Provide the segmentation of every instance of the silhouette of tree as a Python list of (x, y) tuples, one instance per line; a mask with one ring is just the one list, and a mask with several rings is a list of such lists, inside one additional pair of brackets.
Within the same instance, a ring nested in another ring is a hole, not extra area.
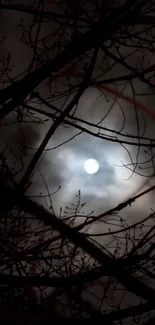
[[(0, 1), (0, 15), (10, 14), (16, 21), (21, 32), (20, 46), (26, 50), (23, 61), (30, 57), (29, 63), (13, 65), (13, 53), (8, 53), (5, 45), (6, 39), (2, 34), (0, 45), (5, 54), (0, 56), (0, 79), (1, 83), (0, 98), (1, 139), (0, 166), (0, 288), (1, 324), (8, 324), (12, 321), (18, 324), (50, 324), (53, 320), (65, 323), (71, 322), (96, 320), (109, 325), (117, 324), (152, 323), (154, 318), (154, 304), (155, 296), (154, 281), (155, 277), (154, 258), (155, 214), (153, 210), (144, 218), (131, 224), (123, 215), (127, 208), (130, 214), (130, 206), (153, 191), (155, 186), (145, 189), (141, 189), (125, 201), (97, 215), (85, 213), (80, 190), (76, 197), (76, 202), (60, 209), (60, 213), (56, 213), (53, 206), (53, 197), (58, 194), (60, 187), (51, 193), (45, 180), (43, 173), (39, 171), (47, 191), (47, 195), (41, 194), (37, 196), (31, 193), (34, 177), (47, 146), (60, 126), (65, 128), (70, 127), (78, 132), (54, 147), (62, 146), (80, 134), (88, 134), (93, 138), (119, 145), (128, 153), (131, 163), (125, 165), (127, 170), (150, 179), (154, 174), (154, 137), (147, 132), (149, 117), (154, 123), (155, 113), (137, 100), (139, 93), (138, 87), (142, 88), (141, 96), (154, 96), (154, 45), (155, 1), (134, 0), (117, 1), (105, 0), (95, 1), (91, 0), (83, 1), (38, 0), (24, 4), (19, 1)], [(109, 109), (97, 123), (78, 115), (78, 108), (80, 100), (87, 90), (96, 88), (109, 104)], [(104, 123), (110, 112), (114, 111), (117, 102), (123, 117), (122, 127), (118, 129)], [(122, 103), (130, 103), (133, 109), (135, 129), (127, 133), (125, 128), (131, 113), (126, 111)], [(33, 148), (35, 144), (35, 131), (42, 136), (37, 149)], [(96, 222), (101, 231), (96, 233), (91, 230)], [(130, 148), (136, 148), (136, 157), (132, 154)], [(5, 144), (7, 131), (11, 136)], [(144, 152), (147, 158), (140, 160)]]

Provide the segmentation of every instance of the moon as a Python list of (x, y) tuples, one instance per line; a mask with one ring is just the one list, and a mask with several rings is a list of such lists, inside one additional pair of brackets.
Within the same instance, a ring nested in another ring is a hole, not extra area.
[(86, 173), (91, 174), (93, 174), (97, 173), (98, 169), (99, 171), (99, 164), (97, 160), (93, 159), (87, 159), (84, 163), (84, 168), (86, 172)]

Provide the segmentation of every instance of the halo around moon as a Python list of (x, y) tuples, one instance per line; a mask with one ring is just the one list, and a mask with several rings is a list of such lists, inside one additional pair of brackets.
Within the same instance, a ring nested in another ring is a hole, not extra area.
[(93, 159), (87, 159), (84, 163), (84, 168), (86, 172), (86, 173), (91, 174), (93, 174), (97, 173), (98, 169), (99, 171), (99, 164), (97, 160)]

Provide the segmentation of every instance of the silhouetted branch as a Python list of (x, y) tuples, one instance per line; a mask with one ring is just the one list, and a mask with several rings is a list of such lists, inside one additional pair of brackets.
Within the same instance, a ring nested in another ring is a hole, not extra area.
[[(21, 195), (15, 191), (1, 184), (1, 190), (4, 197), (6, 196), (12, 200), (17, 205), (25, 211), (30, 213), (38, 218), (43, 221), (46, 225), (51, 226), (56, 230), (60, 231), (62, 235), (68, 238), (78, 247), (80, 247), (91, 256), (96, 260), (102, 264), (100, 265), (106, 266), (106, 264), (112, 261), (111, 258), (102, 251), (96, 246), (89, 242), (82, 233), (77, 232), (77, 230), (71, 228), (61, 220), (56, 217), (57, 216), (52, 215), (42, 207), (36, 203), (27, 198), (23, 195)], [(128, 290), (145, 299), (151, 301), (155, 299), (155, 291), (144, 284), (136, 278), (128, 273), (125, 269), (119, 266), (119, 262), (118, 264), (116, 260), (115, 268), (111, 270), (113, 276), (117, 277), (121, 284), (127, 288)]]

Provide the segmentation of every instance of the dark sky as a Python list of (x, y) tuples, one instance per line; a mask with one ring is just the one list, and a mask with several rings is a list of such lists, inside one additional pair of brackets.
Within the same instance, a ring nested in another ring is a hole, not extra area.
[[(27, 194), (48, 208), (51, 200), (39, 197), (57, 192), (51, 196), (56, 215), (62, 206), (63, 214), (67, 211), (66, 206), (71, 207), (78, 202), (79, 197), (75, 196), (81, 191), (81, 203), (87, 203), (79, 213), (91, 214), (92, 210), (94, 215), (100, 214), (141, 191), (154, 183), (152, 175), (154, 171), (154, 165), (150, 158), (155, 154), (142, 146), (139, 151), (136, 146), (128, 145), (121, 145), (117, 143), (108, 141), (83, 133), (75, 136), (81, 131), (68, 125), (61, 125), (49, 142), (38, 164)], [(79, 118), (95, 124), (101, 122), (100, 126), (135, 136), (139, 135), (153, 138), (155, 133), (154, 124), (155, 120), (143, 111), (135, 107), (128, 101), (118, 97), (106, 90), (89, 87), (84, 93), (77, 106), (75, 115)], [(44, 116), (30, 112), (28, 118), (25, 114), (24, 122), (16, 123), (16, 114), (11, 112), (1, 125), (0, 150), (4, 152), (11, 170), (15, 173), (15, 178), (18, 183), (22, 176), (43, 138), (53, 122)], [(11, 53), (10, 68), (10, 78), (23, 76), (25, 70), (33, 57), (33, 50), (23, 43), (22, 29), (19, 25), (23, 18), (24, 26), (28, 26), (33, 19), (29, 15), (2, 10), (0, 14), (0, 37), (8, 36), (1, 45), (0, 59)], [(138, 200), (121, 213), (127, 225), (135, 223), (145, 217), (155, 208), (153, 193)], [(147, 95), (149, 87), (135, 78), (132, 85), (135, 92), (134, 99), (149, 109), (155, 114), (155, 96), (151, 94)], [(150, 53), (144, 58), (143, 53), (134, 51), (123, 46), (119, 49), (123, 55), (128, 55), (127, 62), (134, 65), (140, 66), (143, 60), (152, 62), (153, 57)], [(110, 221), (114, 230), (118, 228), (119, 216), (109, 217), (109, 224), (94, 223), (88, 231), (91, 234), (103, 232), (108, 232)], [(110, 58), (107, 62), (101, 50), (99, 51), (93, 77), (101, 74), (103, 65), (106, 69), (114, 62)], [(89, 157), (97, 160), (100, 166), (99, 171), (93, 175), (88, 175), (84, 169), (84, 163)], [(52, 95), (56, 92), (61, 92), (68, 87), (70, 81), (76, 83), (73, 77), (66, 79), (65, 77), (60, 79), (58, 83), (54, 84), (52, 90)], [(133, 90), (129, 83), (122, 83), (111, 87), (126, 96), (133, 98)], [(117, 63), (103, 78), (111, 78), (128, 73), (126, 69)], [(55, 26), (48, 22), (40, 27), (40, 37), (49, 35)], [(42, 96), (49, 97), (50, 93), (47, 80), (38, 87)], [(65, 99), (54, 100), (52, 97), (51, 103), (60, 109)], [(46, 53), (49, 59), (55, 55), (50, 49), (52, 36), (46, 44), (50, 48)], [(43, 105), (36, 103), (35, 99), (27, 102), (36, 108), (45, 109)], [(105, 238), (98, 237), (98, 242), (109, 244), (109, 235)], [(95, 132), (101, 131), (108, 137), (108, 132), (88, 126), (88, 130)], [(125, 239), (120, 240), (121, 252), (125, 249)], [(70, 35), (66, 33), (63, 37), (64, 42), (68, 42)], [(124, 306), (130, 300), (126, 292), (127, 298), (123, 299)], [(112, 290), (111, 299), (115, 305), (115, 297)], [(45, 53), (41, 53), (41, 60), (46, 60)], [(6, 86), (5, 79), (2, 79), (1, 87)], [(35, 26), (31, 31), (33, 37), (36, 33)], [(65, 106), (72, 98), (71, 94), (67, 99)], [(116, 54), (116, 48), (112, 48), (113, 53)], [(84, 126), (83, 122), (78, 122), (78, 125)], [(99, 295), (100, 288), (95, 289)], [(45, 111), (52, 112), (47, 107)], [(137, 168), (133, 174), (133, 167)], [(111, 246), (113, 251), (115, 247)]]
[[(49, 143), (39, 164), (39, 169), (35, 174), (31, 186), (29, 190), (29, 194), (38, 195), (41, 191), (43, 194), (47, 193), (45, 182), (48, 187), (50, 192), (56, 191), (61, 184), (61, 190), (52, 198), (57, 212), (61, 206), (72, 203), (76, 199), (76, 195), (81, 189), (82, 201), (87, 203), (84, 210), (86, 213), (95, 210), (95, 213), (100, 213), (106, 209), (126, 199), (137, 191), (146, 181), (153, 182), (153, 180), (136, 174), (132, 175), (132, 171), (120, 166), (131, 163), (131, 156), (134, 163), (138, 152), (136, 147), (128, 146), (122, 147), (121, 145), (98, 139), (84, 133), (76, 137), (72, 140), (62, 146), (59, 145), (80, 131), (69, 127), (60, 126)], [(76, 116), (90, 122), (97, 123), (104, 118), (102, 126), (112, 128), (117, 131), (123, 130), (123, 132), (137, 135), (137, 129), (136, 114), (138, 114), (139, 126), (141, 135), (146, 125), (147, 127), (145, 135), (152, 137), (154, 132), (154, 122), (151, 118), (137, 110), (129, 103), (124, 100), (113, 95), (109, 92), (97, 89), (94, 87), (86, 90), (78, 105)], [(20, 169), (21, 164), (17, 163), (18, 159), (15, 154), (19, 155), (23, 146), (23, 141), (29, 149), (24, 159), (24, 164), (25, 168), (39, 144), (45, 133), (51, 124), (50, 120), (40, 124), (29, 122), (18, 125), (10, 123), (15, 115), (8, 116), (9, 126), (3, 126), (3, 136), (0, 140), (0, 146), (4, 149), (8, 144), (7, 155), (10, 166), (14, 163), (14, 168)], [(26, 26), (30, 20), (30, 16), (17, 13), (10, 14), (9, 12), (1, 11), (1, 33), (8, 37), (2, 45), (1, 53), (6, 54), (11, 52), (12, 58), (10, 64), (13, 70), (10, 74), (12, 77), (24, 71), (32, 55), (32, 50), (22, 43), (20, 39), (22, 35), (21, 28), (18, 24), (23, 17)], [(147, 86), (142, 85), (138, 80), (134, 80), (134, 88), (139, 95), (135, 95), (137, 100), (150, 109), (154, 110), (154, 96), (142, 96), (147, 90)], [(89, 158), (95, 158), (100, 163), (100, 168), (97, 174), (93, 175), (86, 174), (83, 167), (84, 161)], [(147, 212), (150, 207), (149, 199), (151, 202), (151, 207), (153, 207), (151, 198), (148, 197), (133, 206), (136, 208), (136, 219), (141, 215), (141, 209), (144, 213), (144, 205)], [(139, 154), (139, 162), (143, 162), (142, 167), (147, 167), (146, 162), (149, 158), (149, 154), (144, 152), (144, 148), (141, 148)], [(115, 76), (119, 73), (127, 73), (117, 64), (109, 73), (106, 77), (110, 77)], [(123, 84), (118, 89), (124, 94), (132, 97), (132, 91), (130, 86)], [(140, 62), (140, 54), (135, 54), (129, 56), (129, 62)], [(47, 85), (45, 82), (40, 88), (43, 95), (48, 94)], [(49, 34), (49, 23), (48, 26), (43, 26), (41, 30), (40, 34)], [(150, 176), (153, 170), (144, 168), (141, 173)], [(56, 101), (55, 105), (59, 108), (62, 102)], [(100, 52), (98, 60), (102, 63), (103, 59)], [(98, 64), (94, 73), (95, 75), (100, 69)], [(126, 53), (127, 49), (122, 47), (121, 52)], [(22, 173), (17, 175), (17, 180), (21, 178)], [(133, 168), (130, 164), (128, 168)], [(150, 161), (147, 165), (151, 166)], [(34, 121), (37, 122), (37, 116)]]

